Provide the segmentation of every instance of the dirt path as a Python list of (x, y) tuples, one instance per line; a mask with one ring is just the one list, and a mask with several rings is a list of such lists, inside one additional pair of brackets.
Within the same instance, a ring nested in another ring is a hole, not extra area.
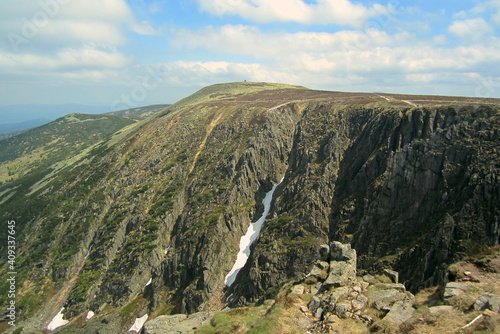
[(388, 101), (392, 101), (392, 100), (404, 102), (408, 104), (409, 104), (414, 107), (418, 107), (418, 105), (406, 100), (400, 100), (392, 98), (391, 98), (381, 95), (378, 94), (376, 95)]

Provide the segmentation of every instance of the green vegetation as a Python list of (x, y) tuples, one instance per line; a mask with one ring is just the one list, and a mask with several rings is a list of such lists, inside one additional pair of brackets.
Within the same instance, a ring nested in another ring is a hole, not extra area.
[(81, 273), (71, 295), (73, 300), (84, 300), (87, 294), (89, 289), (92, 285), (98, 279), (100, 275), (100, 271), (89, 270), (91, 271), (85, 271)]
[(166, 214), (164, 213), (173, 209), (175, 197), (178, 195), (181, 188), (181, 184), (173, 184), (168, 186), (164, 193), (161, 195), (159, 197), (156, 201), (151, 207), (149, 212), (151, 216), (155, 217), (160, 216)]
[(200, 328), (197, 333), (202, 334), (224, 334), (241, 333), (256, 334), (279, 333), (303, 333), (303, 330), (298, 323), (303, 316), (296, 305), (298, 303), (304, 303), (297, 299), (283, 295), (278, 295), (272, 300), (267, 300), (262, 306), (256, 306), (237, 308), (224, 312), (220, 312), (215, 315), (210, 324)]
[(279, 217), (277, 221), (273, 221), (266, 227), (267, 231), (272, 232), (276, 230), (282, 230), (286, 225), (292, 221), (294, 217), (292, 216), (283, 215)]
[(40, 127), (32, 129), (19, 135), (0, 141), (0, 181), (4, 183), (13, 181), (26, 173), (30, 173), (42, 168), (48, 168), (56, 163), (75, 156), (87, 148), (97, 143), (118, 130), (135, 122), (130, 119), (118, 116), (110, 115), (105, 116), (100, 115), (70, 114)]

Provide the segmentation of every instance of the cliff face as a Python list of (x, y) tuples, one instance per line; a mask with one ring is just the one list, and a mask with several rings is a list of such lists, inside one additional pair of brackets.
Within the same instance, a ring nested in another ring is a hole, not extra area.
[[(289, 169), (273, 208), (274, 215), (256, 246), (240, 280), (240, 286), (227, 292), (240, 297), (237, 305), (256, 300), (278, 285), (307, 271), (306, 266), (312, 263), (318, 251), (315, 245), (328, 235), (331, 241), (349, 242), (358, 253), (358, 268), (376, 272), (388, 267), (400, 271), (401, 279), (414, 293), (421, 288), (443, 283), (447, 265), (486, 246), (500, 243), (499, 154), (500, 135), (498, 110), (487, 107), (458, 106), (426, 108), (371, 110), (362, 108), (348, 112), (333, 112), (333, 106), (316, 107), (309, 113), (318, 118), (309, 122), (307, 113), (298, 124)], [(308, 130), (306, 124), (314, 124)]]
[(359, 137), (347, 151), (341, 168), (332, 207), (330, 226), (333, 239), (349, 240), (360, 255), (361, 267), (365, 268), (389, 265), (399, 271), (412, 291), (428, 285), (434, 285), (443, 281), (446, 263), (451, 263), (464, 256), (478, 251), (486, 244), (493, 245), (499, 243), (499, 180), (499, 148), (500, 139), (498, 111), (487, 107), (457, 107), (420, 108), (383, 116), (380, 121), (369, 121), (361, 132)]
[[(412, 290), (443, 282), (446, 265), (489, 245), (499, 244), (499, 188), (500, 110), (496, 101), (434, 101), (419, 97), (422, 107), (416, 108), (394, 96), (389, 100), (374, 94), (321, 92), (300, 88), (247, 83), (238, 85), (209, 87), (148, 119), (123, 129), (72, 160), (33, 187), (26, 180), (21, 185), (4, 185), (0, 192), (4, 196), (15, 189), (16, 193), (1, 203), (5, 218), (20, 220), (19, 270), (25, 283), (19, 292), (26, 302), (19, 305), (20, 317), (28, 317), (29, 328), (40, 329), (65, 305), (65, 318), (83, 319), (90, 309), (108, 322), (98, 330), (128, 330), (136, 317), (173, 312), (185, 313), (222, 308), (231, 299), (231, 305), (239, 305), (271, 296), (281, 284), (309, 272), (318, 255), (319, 245), (332, 241), (349, 242), (358, 253), (358, 270), (375, 271), (390, 267), (400, 272), (400, 279)], [(234, 264), (240, 239), (250, 223), (261, 215), (263, 197), (284, 175), (284, 180), (276, 190), (270, 213), (260, 236), (252, 246), (249, 260), (230, 289), (224, 287), (224, 278)], [(41, 293), (34, 298), (34, 285)]]

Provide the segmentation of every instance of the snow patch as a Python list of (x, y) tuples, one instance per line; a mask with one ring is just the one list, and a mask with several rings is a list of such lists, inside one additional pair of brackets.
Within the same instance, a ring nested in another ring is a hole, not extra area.
[(145, 286), (145, 287), (149, 286), (152, 282), (152, 278), (150, 278), (146, 285)]
[(63, 326), (70, 322), (69, 321), (63, 319), (63, 315), (62, 313), (64, 309), (64, 306), (59, 312), (52, 320), (47, 327), (48, 331), (52, 331), (62, 326)]
[(89, 249), (87, 255), (86, 253), (85, 259), (89, 257), (88, 256), (90, 255), (91, 248), (92, 250), (93, 245), (91, 245)]
[(247, 261), (250, 254), (250, 247), (253, 242), (258, 236), (261, 230), (263, 224), (270, 210), (273, 195), (277, 187), (283, 181), (283, 177), (278, 184), (274, 185), (272, 189), (267, 193), (262, 203), (264, 204), (264, 211), (261, 217), (255, 222), (251, 223), (245, 235), (241, 237), (240, 242), (240, 250), (237, 256), (236, 262), (230, 272), (226, 275), (225, 280), (225, 285), (229, 287), (233, 284), (239, 271), (243, 268)]
[(148, 318), (148, 316), (146, 313), (144, 316), (140, 318), (136, 318), (136, 319), (133, 325), (129, 330), (128, 332), (135, 332), (139, 333), (144, 325)]
[(92, 311), (90, 311), (87, 313), (86, 320), (89, 320), (94, 317), (95, 313)]

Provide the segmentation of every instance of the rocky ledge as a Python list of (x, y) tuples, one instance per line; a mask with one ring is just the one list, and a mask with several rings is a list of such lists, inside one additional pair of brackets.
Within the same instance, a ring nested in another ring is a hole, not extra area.
[[(304, 282), (293, 287), (292, 292), (307, 291), (314, 294), (309, 304), (309, 309), (315, 317), (322, 321), (321, 325), (333, 322), (335, 318), (351, 318), (359, 320), (369, 325), (373, 324), (373, 319), (370, 315), (363, 313), (366, 309), (371, 307), (386, 313), (383, 319), (393, 323), (400, 324), (411, 318), (416, 310), (412, 306), (415, 297), (406, 290), (405, 286), (397, 282), (398, 274), (389, 270), (385, 271), (387, 280), (392, 279), (392, 283), (379, 283), (374, 276), (368, 275), (361, 277), (356, 277), (356, 251), (348, 244), (342, 244), (338, 242), (332, 242), (329, 247), (325, 245), (321, 246), (320, 257), (309, 274), (305, 277)], [(327, 253), (329, 264), (324, 261)], [(319, 281), (325, 276), (327, 277), (323, 282)]]
[[(161, 316), (147, 322), (142, 332), (147, 334), (164, 333), (194, 334), (199, 333), (245, 333), (252, 328), (261, 328), (255, 319), (272, 319), (274, 313), (280, 319), (289, 319), (288, 327), (304, 333), (333, 333), (360, 332), (409, 333), (432, 332), (439, 328), (446, 332), (450, 330), (458, 331), (465, 329), (477, 330), (481, 328), (495, 330), (500, 323), (500, 298), (498, 291), (500, 268), (500, 247), (491, 249), (489, 255), (454, 264), (448, 268), (448, 283), (443, 286), (422, 290), (415, 296), (407, 290), (404, 284), (399, 282), (399, 273), (389, 269), (382, 270), (379, 275), (364, 274), (357, 276), (357, 252), (348, 244), (333, 242), (328, 245), (319, 246), (317, 259), (313, 262), (307, 275), (283, 285), (274, 300), (266, 300), (249, 307), (238, 308), (215, 312), (206, 312), (184, 315)], [(218, 325), (226, 323), (227, 329)], [(272, 332), (264, 329), (263, 333)], [(275, 326), (285, 326), (281, 323)]]

